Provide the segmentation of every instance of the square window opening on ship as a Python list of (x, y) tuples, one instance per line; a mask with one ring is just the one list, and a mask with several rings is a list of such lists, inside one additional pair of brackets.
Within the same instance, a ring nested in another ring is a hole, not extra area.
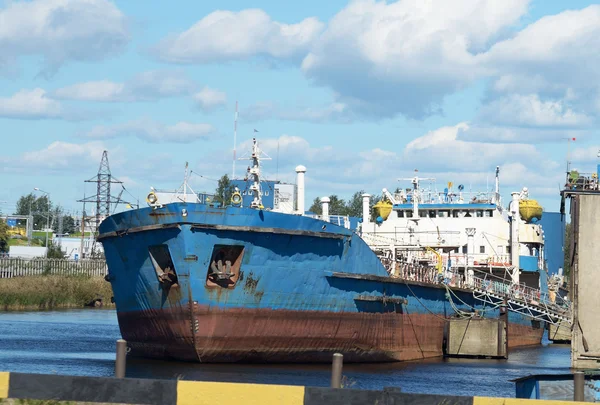
[(209, 287), (234, 288), (239, 278), (241, 265), (244, 252), (244, 246), (228, 245), (215, 245), (213, 249), (209, 264), (207, 271), (206, 286)]
[(164, 244), (160, 245), (149, 246), (149, 255), (158, 279), (162, 286), (169, 288), (170, 287), (178, 284), (177, 275), (175, 268), (168, 246)]

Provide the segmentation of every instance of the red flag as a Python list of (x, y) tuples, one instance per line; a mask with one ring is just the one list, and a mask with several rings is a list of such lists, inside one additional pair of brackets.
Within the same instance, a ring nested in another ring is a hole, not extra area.
[(574, 141), (577, 139), (574, 137), (571, 139)]

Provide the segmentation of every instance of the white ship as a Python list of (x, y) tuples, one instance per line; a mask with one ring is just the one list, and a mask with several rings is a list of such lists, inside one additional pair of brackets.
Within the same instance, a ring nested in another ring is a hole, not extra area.
[(468, 287), (474, 273), (488, 273), (514, 285), (524, 284), (529, 287), (546, 290), (547, 284), (544, 270), (544, 234), (541, 226), (537, 222), (541, 219), (542, 207), (529, 197), (527, 188), (514, 192), (508, 210), (503, 207), (499, 187), (499, 168), (496, 168), (495, 189), (490, 192), (469, 192), (462, 184), (456, 187), (450, 182), (441, 192), (435, 188), (435, 179), (418, 177), (418, 171), (411, 179), (399, 179), (411, 181), (412, 187), (404, 189), (399, 188), (393, 193), (383, 188), (383, 200), (376, 204), (372, 216), (369, 207), (370, 194), (363, 195), (363, 220), (359, 231), (362, 237), (381, 258), (391, 275), (403, 278), (411, 276), (405, 270), (416, 264), (437, 268), (440, 277), (450, 284)]

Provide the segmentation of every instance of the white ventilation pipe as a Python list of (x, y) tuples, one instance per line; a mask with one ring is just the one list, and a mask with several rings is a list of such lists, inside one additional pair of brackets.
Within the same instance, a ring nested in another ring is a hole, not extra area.
[(327, 222), (329, 222), (329, 208), (330, 198), (328, 197), (324, 197), (321, 199), (322, 207), (322, 219)]
[(362, 199), (363, 197), (362, 204), (362, 217), (363, 223), (367, 223), (370, 222), (370, 199), (371, 195), (367, 193), (363, 194), (362, 195)]
[(520, 254), (519, 231), (520, 217), (519, 208), (520, 196), (520, 192), (512, 192), (512, 199), (510, 207), (511, 217), (511, 264), (513, 267), (513, 271), (512, 278), (514, 283), (519, 284)]
[(300, 216), (305, 214), (305, 178), (306, 166), (300, 165), (295, 168), (297, 175), (297, 210)]
[(473, 265), (475, 250), (475, 240), (476, 228), (466, 228), (467, 240), (467, 249), (468, 261), (468, 265), (472, 266)]

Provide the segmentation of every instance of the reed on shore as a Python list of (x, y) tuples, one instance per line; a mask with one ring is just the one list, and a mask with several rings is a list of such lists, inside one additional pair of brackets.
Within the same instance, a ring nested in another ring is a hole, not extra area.
[(0, 280), (0, 310), (45, 310), (61, 308), (82, 308), (91, 302), (100, 298), (104, 307), (111, 306), (112, 289), (110, 283), (99, 277), (92, 277), (84, 275), (69, 275), (65, 276), (51, 275), (45, 276), (39, 276), (4, 278)]

